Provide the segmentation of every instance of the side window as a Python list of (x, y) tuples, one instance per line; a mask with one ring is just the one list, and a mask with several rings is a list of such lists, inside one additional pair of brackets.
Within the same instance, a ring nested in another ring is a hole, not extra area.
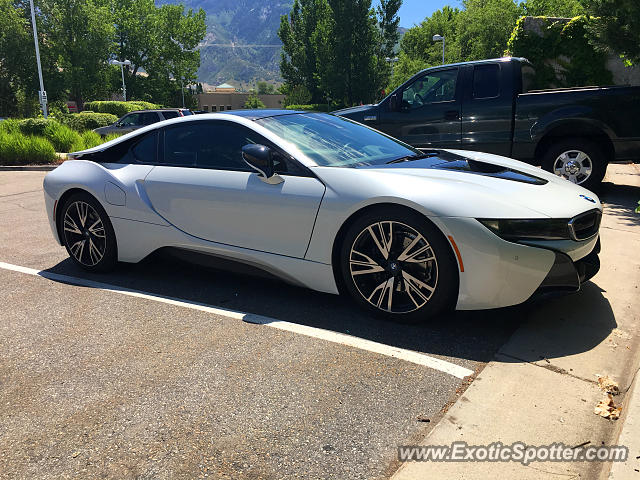
[[(179, 116), (177, 111), (163, 111), (162, 113), (165, 119), (177, 118)], [(205, 108), (206, 110), (206, 107)]]
[(451, 101), (455, 99), (455, 95), (458, 75), (458, 69), (447, 70), (430, 73), (420, 77), (403, 90), (402, 104), (404, 108), (412, 109), (419, 108), (427, 104), (438, 102)]
[(147, 112), (145, 113), (140, 114), (141, 118), (141, 124), (144, 125), (150, 125), (159, 121), (160, 119), (157, 112)]
[(164, 158), (161, 164), (180, 166), (191, 166), (201, 168), (241, 171), (253, 171), (242, 159), (242, 146), (249, 144), (261, 144), (266, 145), (273, 149), (275, 169), (277, 173), (288, 173), (302, 175), (306, 174), (304, 168), (298, 165), (294, 160), (290, 159), (267, 140), (250, 129), (231, 122), (219, 121), (215, 122), (211, 121), (206, 122), (198, 121), (167, 127), (164, 136)]
[(133, 113), (125, 116), (121, 121), (122, 125), (125, 126), (137, 126), (141, 125), (140, 113)]
[(190, 122), (165, 129), (164, 142), (164, 163), (168, 165), (189, 166), (218, 169), (248, 171), (250, 169), (243, 160), (241, 154), (241, 147), (250, 143), (259, 143), (257, 136), (244, 127), (235, 125), (228, 122)]
[(152, 131), (147, 134), (137, 143), (131, 148), (131, 154), (135, 162), (147, 164), (155, 164), (157, 161), (157, 131)]
[(495, 64), (488, 64), (484, 65), (477, 65), (474, 67), (473, 80), (473, 99), (492, 98), (499, 96), (500, 92), (500, 74), (499, 65)]

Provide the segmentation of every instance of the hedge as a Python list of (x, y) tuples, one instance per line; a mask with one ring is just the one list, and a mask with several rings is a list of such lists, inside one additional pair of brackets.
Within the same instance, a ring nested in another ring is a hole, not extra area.
[(84, 111), (80, 113), (64, 115), (57, 120), (75, 130), (81, 132), (113, 124), (118, 120), (118, 116), (107, 113), (97, 113)]
[(121, 117), (130, 111), (152, 109), (160, 108), (160, 106), (149, 102), (141, 101), (129, 101), (125, 102), (121, 101), (92, 101), (84, 103), (84, 109), (100, 113), (108, 113)]
[(329, 104), (300, 104), (296, 105), (294, 104), (292, 105), (288, 105), (285, 109), (297, 110), (312, 111), (316, 111), (329, 112)]

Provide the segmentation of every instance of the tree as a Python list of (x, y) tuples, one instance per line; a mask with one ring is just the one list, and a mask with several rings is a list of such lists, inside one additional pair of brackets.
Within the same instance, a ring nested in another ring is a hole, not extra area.
[(565, 17), (571, 18), (585, 14), (585, 10), (578, 0), (527, 0), (523, 5), (526, 16), (542, 16)]
[[(196, 49), (206, 33), (205, 13), (201, 8), (196, 12), (190, 9), (186, 11), (182, 5), (164, 5), (156, 7), (153, 0), (111, 0), (115, 24), (117, 47), (117, 57), (121, 60), (127, 59), (133, 63), (127, 70), (127, 85), (132, 97), (146, 99), (165, 104), (176, 103), (176, 99), (181, 96), (180, 89), (195, 82), (197, 70), (200, 64), (200, 52)], [(138, 76), (139, 71), (144, 71), (147, 76)]]
[(317, 71), (319, 62), (318, 57), (323, 53), (319, 51), (321, 46), (318, 39), (319, 31), (326, 31), (331, 19), (331, 13), (327, 0), (294, 0), (293, 6), (289, 16), (282, 16), (278, 34), (283, 44), (283, 50), (280, 65), (281, 73), (286, 83), (292, 86), (299, 85), (304, 85), (311, 94), (314, 101), (320, 100), (324, 94), (319, 85), (320, 81)]
[(268, 83), (265, 81), (261, 81), (257, 82), (257, 93), (260, 94), (274, 94), (276, 93), (276, 89), (273, 85)]
[(499, 57), (503, 56), (507, 42), (515, 26), (517, 19), (524, 14), (523, 7), (512, 0), (463, 0), (464, 8), (457, 17), (457, 25), (456, 30), (461, 60), (468, 61)]
[(33, 53), (33, 38), (31, 34), (31, 28), (27, 19), (29, 14), (24, 8), (17, 6), (10, 0), (0, 0), (0, 116), (16, 115), (20, 108), (18, 96), (23, 96), (25, 90), (38, 89), (35, 67), (35, 57)]
[(265, 108), (265, 104), (263, 103), (255, 92), (252, 92), (247, 99), (244, 105), (244, 108), (249, 109), (258, 109)]
[(278, 34), (283, 43), (281, 73), (285, 81), (285, 89), (303, 85), (309, 92), (314, 103), (321, 103), (330, 98), (337, 103), (348, 104), (373, 101), (377, 98), (380, 90), (388, 82), (390, 71), (385, 58), (392, 55), (397, 40), (398, 10), (402, 0), (383, 0), (377, 11), (371, 8), (371, 0), (295, 0), (290, 15), (282, 17)]
[(76, 101), (80, 107), (86, 98), (106, 94), (108, 90), (108, 59), (112, 50), (114, 29), (109, 8), (106, 0), (41, 0), (39, 17), (42, 22), (43, 36), (52, 56), (56, 59), (56, 68), (70, 100)]
[(591, 28), (591, 42), (600, 49), (620, 54), (625, 57), (629, 64), (640, 62), (640, 3), (636, 0), (581, 0), (589, 15), (596, 17)]

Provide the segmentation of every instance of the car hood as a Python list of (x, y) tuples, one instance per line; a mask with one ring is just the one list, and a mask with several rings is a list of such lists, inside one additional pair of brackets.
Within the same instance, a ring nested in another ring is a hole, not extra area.
[(366, 166), (349, 169), (321, 167), (320, 176), (329, 186), (338, 190), (346, 189), (342, 179), (327, 170), (350, 170), (356, 172), (341, 175), (351, 184), (352, 191), (366, 189), (375, 197), (401, 198), (424, 207), (428, 214), (439, 216), (456, 216), (480, 218), (569, 218), (589, 210), (602, 208), (599, 199), (591, 192), (543, 170), (509, 158), (478, 152), (455, 150), (432, 151), (432, 156), (423, 159), (379, 166)]

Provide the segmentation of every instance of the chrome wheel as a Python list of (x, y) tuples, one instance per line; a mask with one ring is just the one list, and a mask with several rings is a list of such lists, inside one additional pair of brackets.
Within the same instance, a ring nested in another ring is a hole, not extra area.
[(591, 158), (585, 153), (579, 150), (568, 150), (559, 155), (554, 162), (553, 167), (553, 172), (557, 175), (577, 184), (582, 184), (592, 175), (593, 165)]
[(409, 313), (422, 308), (431, 298), (437, 286), (438, 278), (438, 264), (434, 251), (425, 237), (412, 227), (398, 221), (380, 221), (369, 225), (358, 234), (351, 247), (349, 257), (349, 269), (353, 282), (363, 299), (376, 308), (389, 313)]
[(89, 203), (78, 200), (68, 205), (64, 215), (63, 223), (63, 227), (66, 244), (69, 251), (77, 261), (83, 265), (90, 267), (97, 265), (104, 257), (106, 249), (106, 231), (102, 220), (99, 214)]

